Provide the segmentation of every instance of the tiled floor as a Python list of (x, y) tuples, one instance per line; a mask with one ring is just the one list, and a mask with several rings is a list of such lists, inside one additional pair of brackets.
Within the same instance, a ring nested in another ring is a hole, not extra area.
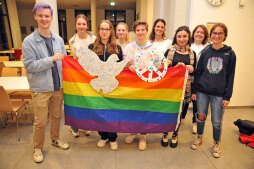
[(137, 141), (129, 145), (124, 143), (124, 139), (128, 134), (119, 134), (118, 140), (119, 144), (119, 150), (115, 151), (110, 150), (109, 145), (100, 149), (96, 147), (96, 143), (99, 138), (98, 134), (94, 131), (90, 137), (82, 135), (78, 138), (73, 138), (70, 133), (67, 126), (64, 125), (64, 118), (62, 118), (61, 129), (61, 138), (69, 143), (71, 147), (69, 150), (61, 150), (50, 145), (49, 130), (49, 125), (47, 128), (45, 144), (43, 151), (44, 159), (43, 163), (37, 164), (33, 161), (32, 134), (31, 116), (21, 117), (20, 128), (22, 135), (21, 141), (17, 141), (16, 128), (15, 123), (12, 122), (5, 128), (0, 127), (0, 169), (105, 169), (163, 169), (178, 168), (189, 169), (193, 168), (204, 169), (254, 169), (254, 149), (246, 146), (238, 141), (239, 132), (237, 127), (232, 123), (238, 119), (243, 119), (254, 120), (254, 109), (227, 109), (224, 116), (222, 138), (222, 156), (218, 159), (213, 158), (211, 154), (212, 148), (212, 128), (210, 116), (208, 118), (202, 146), (196, 151), (189, 149), (194, 137), (191, 133), (192, 124), (191, 123), (191, 112), (187, 113), (186, 124), (182, 125), (179, 133), (179, 144), (177, 148), (173, 149), (169, 147), (165, 148), (160, 145), (160, 140), (161, 134), (147, 134), (147, 148), (144, 152), (137, 149)]

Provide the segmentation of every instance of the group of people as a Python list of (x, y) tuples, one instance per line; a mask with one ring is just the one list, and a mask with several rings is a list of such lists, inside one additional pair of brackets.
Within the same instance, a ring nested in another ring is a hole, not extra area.
[[(202, 137), (209, 104), (211, 105), (211, 113), (213, 128), (213, 138), (214, 142), (213, 157), (220, 157), (221, 153), (220, 146), (222, 121), (224, 109), (229, 103), (232, 94), (234, 78), (236, 58), (234, 51), (228, 46), (223, 43), (227, 39), (228, 31), (226, 25), (222, 23), (218, 23), (213, 26), (209, 35), (208, 31), (204, 25), (200, 25), (196, 26), (192, 34), (187, 26), (182, 26), (177, 29), (174, 36), (173, 41), (166, 38), (165, 33), (166, 22), (162, 19), (157, 19), (154, 23), (148, 40), (148, 23), (138, 20), (134, 22), (132, 28), (137, 40), (131, 42), (128, 33), (128, 25), (125, 23), (119, 23), (116, 28), (116, 35), (112, 24), (109, 20), (104, 20), (100, 22), (97, 28), (96, 36), (91, 32), (88, 31), (88, 20), (85, 15), (81, 14), (75, 18), (75, 25), (77, 32), (69, 41), (74, 60), (77, 59), (76, 52), (81, 46), (85, 46), (97, 54), (101, 61), (106, 61), (111, 54), (116, 54), (120, 61), (131, 55), (132, 59), (127, 65), (131, 72), (135, 72), (135, 53), (150, 50), (158, 51), (163, 54), (168, 59), (169, 67), (185, 66), (189, 73), (186, 84), (184, 98), (180, 118), (180, 122), (169, 141), (168, 133), (162, 133), (161, 145), (165, 147), (169, 145), (173, 148), (177, 147), (178, 143), (178, 132), (181, 124), (183, 124), (190, 102), (193, 101), (193, 126), (192, 133), (198, 136), (190, 147), (195, 150), (202, 144)], [(62, 111), (63, 98), (62, 83), (62, 61), (67, 54), (64, 45), (62, 38), (50, 31), (50, 26), (53, 14), (52, 8), (46, 3), (40, 2), (35, 4), (33, 9), (34, 17), (38, 24), (38, 28), (31, 34), (24, 39), (22, 47), (23, 53), (23, 61), (27, 74), (28, 81), (32, 92), (32, 102), (35, 120), (33, 125), (34, 159), (35, 162), (43, 162), (43, 157), (42, 150), (45, 138), (45, 129), (49, 111), (50, 115), (50, 135), (53, 145), (62, 149), (68, 149), (70, 146), (59, 139), (60, 115)], [(117, 133), (110, 132), (98, 131), (101, 138), (97, 143), (97, 147), (103, 148), (108, 141), (112, 150), (118, 150)], [(138, 147), (141, 151), (146, 149), (146, 133), (132, 133), (125, 138), (125, 143), (132, 143), (134, 139), (139, 138), (139, 143)], [(158, 69), (164, 67), (161, 55), (155, 55), (153, 63)], [(74, 137), (79, 137), (79, 129), (71, 125), (70, 130)], [(147, 67), (149, 63), (144, 56), (140, 61), (139, 68)], [(85, 135), (90, 135), (91, 131), (85, 131)], [(208, 43), (209, 36), (211, 43)]]

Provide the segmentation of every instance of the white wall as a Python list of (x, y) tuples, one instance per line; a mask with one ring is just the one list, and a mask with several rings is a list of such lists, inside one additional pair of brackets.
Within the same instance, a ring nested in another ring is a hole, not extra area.
[(218, 7), (213, 7), (209, 5), (207, 1), (201, 0), (191, 0), (191, 15), (189, 23), (192, 30), (196, 25), (201, 24), (205, 25), (209, 22), (222, 22), (226, 24), (228, 28), (228, 37), (225, 43), (233, 48), (236, 54), (237, 60), (235, 77), (234, 90), (230, 105), (231, 106), (254, 106), (254, 92), (253, 88), (254, 84), (254, 71), (252, 70), (254, 61), (253, 39), (254, 37), (254, 0), (246, 0), (245, 6), (239, 8), (239, 0), (227, 0), (222, 6)]

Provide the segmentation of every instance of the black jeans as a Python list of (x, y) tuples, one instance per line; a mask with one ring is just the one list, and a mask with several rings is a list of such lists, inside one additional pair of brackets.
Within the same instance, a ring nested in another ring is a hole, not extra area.
[(117, 133), (109, 132), (102, 132), (98, 131), (98, 133), (101, 137), (102, 141), (103, 140), (109, 139), (110, 142), (115, 142), (117, 137)]

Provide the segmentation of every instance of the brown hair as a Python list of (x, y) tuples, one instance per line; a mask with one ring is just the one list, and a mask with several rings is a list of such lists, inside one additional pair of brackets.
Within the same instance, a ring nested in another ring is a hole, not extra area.
[(97, 28), (97, 34), (96, 39), (94, 43), (93, 51), (98, 55), (103, 55), (103, 45), (101, 41), (100, 32), (99, 34), (101, 24), (104, 23), (105, 23), (109, 24), (110, 30), (110, 36), (107, 44), (106, 45), (106, 49), (108, 54), (117, 54), (118, 56), (119, 52), (117, 47), (117, 43), (116, 41), (114, 29), (112, 23), (108, 20), (102, 20), (99, 24)]
[(149, 40), (154, 41), (155, 37), (155, 27), (157, 23), (162, 22), (164, 25), (164, 31), (162, 35), (162, 38), (166, 38), (165, 33), (165, 29), (166, 23), (164, 19), (158, 19), (154, 22), (152, 32), (150, 33)]
[(192, 33), (191, 40), (193, 44), (194, 42), (194, 35), (196, 31), (199, 27), (203, 29), (205, 37), (204, 38), (202, 42), (203, 45), (207, 43), (208, 41), (208, 36), (209, 38), (208, 33), (208, 32), (207, 28), (203, 25), (197, 25), (194, 29)]
[(136, 20), (133, 24), (132, 28), (134, 33), (136, 32), (136, 27), (139, 25), (144, 25), (146, 30), (148, 31), (148, 26), (147, 22), (139, 20)]
[(118, 23), (116, 27), (116, 32), (119, 26), (120, 25), (121, 25), (125, 26), (127, 33), (125, 37), (125, 41), (127, 44), (131, 42), (128, 34), (128, 25), (126, 23), (122, 22)]
[(86, 20), (87, 24), (87, 31), (89, 28), (89, 22), (87, 17), (83, 14), (80, 14), (76, 16), (75, 21), (75, 27), (77, 23), (77, 21), (80, 17), (81, 18)]
[(228, 30), (225, 24), (223, 23), (217, 23), (213, 25), (210, 31), (210, 39), (212, 34), (215, 29), (215, 28), (220, 27), (222, 28), (225, 35), (225, 37), (223, 41), (225, 41), (228, 35)]

